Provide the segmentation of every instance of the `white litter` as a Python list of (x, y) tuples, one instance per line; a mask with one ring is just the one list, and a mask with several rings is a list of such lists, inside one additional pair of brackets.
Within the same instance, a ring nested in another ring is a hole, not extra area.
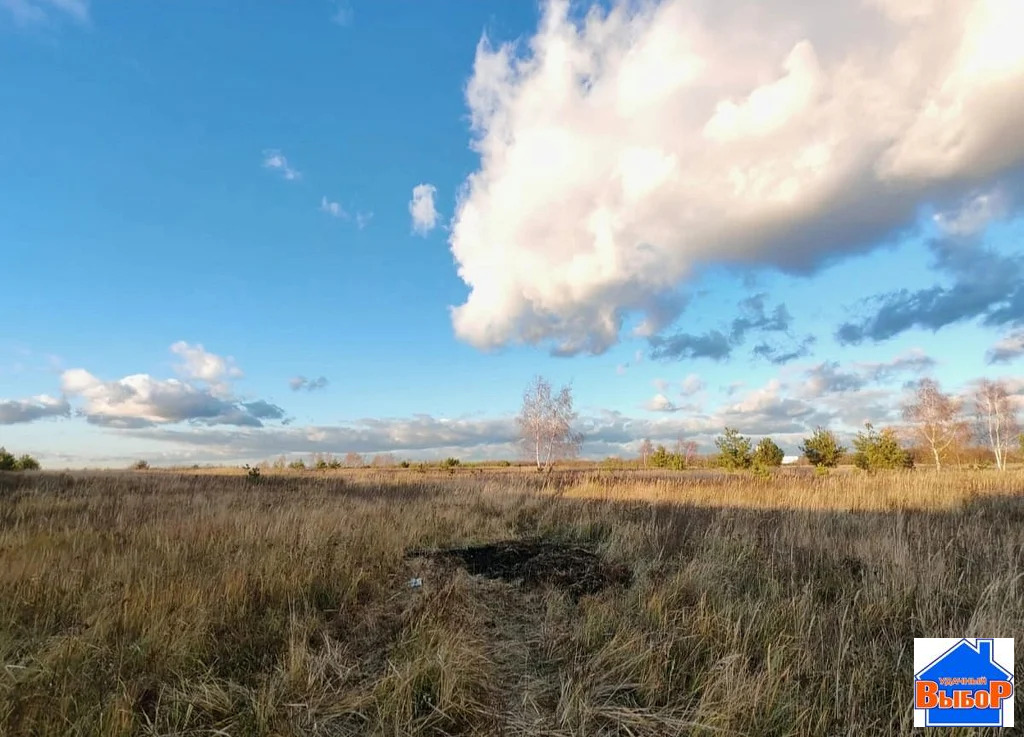
[(418, 588), (422, 587), (422, 578), (411, 578), (408, 583), (410, 588)]

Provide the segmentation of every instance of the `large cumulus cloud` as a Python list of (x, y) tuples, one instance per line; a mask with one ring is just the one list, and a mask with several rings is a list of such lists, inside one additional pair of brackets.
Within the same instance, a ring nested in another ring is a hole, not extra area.
[[(457, 336), (483, 349), (513, 342), (551, 343), (558, 352), (601, 351), (617, 341), (625, 315), (635, 311), (662, 328), (677, 315), (663, 308), (683, 281), (707, 264), (768, 265), (804, 271), (843, 254), (868, 247), (914, 224), (924, 204), (947, 208), (1014, 173), (1024, 158), (1024, 46), (1016, 37), (1024, 22), (1024, 5), (1017, 0), (866, 0), (860, 3), (810, 4), (784, 0), (613, 2), (579, 17), (566, 0), (548, 0), (537, 33), (519, 45), (480, 42), (466, 95), (480, 167), (465, 181), (452, 225), (451, 249), (470, 296), (451, 312)], [(679, 312), (686, 300), (669, 300)]]

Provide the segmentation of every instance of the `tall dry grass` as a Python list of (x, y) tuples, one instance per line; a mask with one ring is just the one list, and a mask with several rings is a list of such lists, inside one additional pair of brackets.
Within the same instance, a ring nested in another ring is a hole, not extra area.
[[(769, 480), (714, 474), (501, 474), (469, 471), (442, 475), (378, 472), (268, 475), (256, 485), (241, 475), (137, 473), (0, 475), (0, 735), (630, 735), (653, 734), (860, 735), (910, 734), (913, 636), (1019, 636), (1024, 630), (1024, 475), (991, 472), (813, 476), (789, 473)], [(536, 536), (590, 546), (633, 570), (633, 584), (577, 599), (555, 588), (529, 589), (403, 558), (405, 550)], [(424, 578), (421, 590), (407, 587), (411, 575)]]

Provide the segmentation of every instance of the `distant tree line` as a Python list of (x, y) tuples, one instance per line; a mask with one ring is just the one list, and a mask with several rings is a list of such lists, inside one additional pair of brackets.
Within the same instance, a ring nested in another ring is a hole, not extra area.
[[(992, 457), (998, 469), (1005, 470), (1011, 450), (1017, 447), (1024, 458), (1024, 439), (1015, 404), (1005, 382), (980, 380), (970, 400), (974, 417), (965, 416), (965, 399), (942, 392), (936, 380), (926, 378), (915, 384), (912, 395), (901, 405), (902, 427), (877, 428), (870, 422), (853, 438), (851, 454), (832, 430), (819, 426), (798, 446), (803, 460), (824, 472), (846, 460), (862, 470), (907, 469), (922, 461), (930, 462), (938, 469), (953, 456), (960, 462), (965, 458), (977, 465)], [(726, 427), (722, 435), (715, 439), (716, 454), (710, 459), (713, 465), (724, 469), (765, 471), (782, 465), (784, 453), (771, 437), (763, 437), (757, 444), (734, 428)], [(684, 441), (679, 441), (676, 452), (670, 452), (662, 445), (654, 446), (649, 438), (644, 438), (639, 449), (639, 460), (644, 468), (684, 469), (700, 463), (691, 440), (685, 456), (679, 449)], [(982, 446), (969, 447), (971, 439)]]

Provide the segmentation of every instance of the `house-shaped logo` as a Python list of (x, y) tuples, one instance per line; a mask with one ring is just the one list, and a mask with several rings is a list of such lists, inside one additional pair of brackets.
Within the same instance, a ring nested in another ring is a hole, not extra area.
[(937, 727), (942, 726), (973, 726), (1006, 727), (1013, 726), (1013, 640), (1008, 638), (967, 640), (950, 640), (942, 638), (916, 638), (915, 643), (915, 664), (926, 663), (914, 675), (915, 726)]

